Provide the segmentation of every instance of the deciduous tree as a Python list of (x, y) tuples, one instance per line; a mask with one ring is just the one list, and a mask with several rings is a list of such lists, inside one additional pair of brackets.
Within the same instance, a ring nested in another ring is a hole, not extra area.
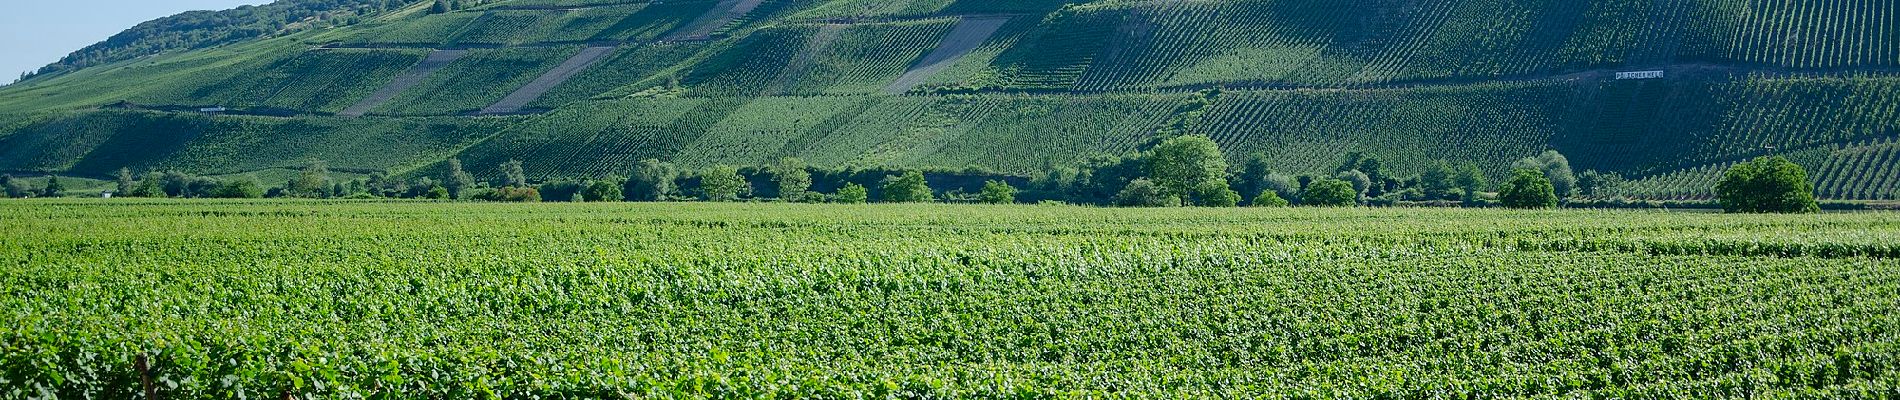
[(809, 189), (812, 184), (812, 177), (802, 160), (790, 157), (780, 159), (769, 168), (774, 182), (777, 186), (780, 201), (793, 202), (801, 202), (806, 200), (809, 195)]
[(1350, 207), (1358, 204), (1359, 194), (1352, 183), (1336, 179), (1319, 179), (1309, 184), (1301, 196), (1303, 205), (1319, 207)]
[(1016, 188), (1003, 181), (993, 180), (986, 183), (979, 194), (978, 198), (982, 203), (991, 204), (1010, 204), (1015, 202)]
[(750, 193), (750, 183), (739, 174), (736, 168), (725, 166), (714, 166), (706, 169), (700, 173), (700, 187), (703, 198), (709, 201), (736, 201), (741, 196)]
[(499, 186), (504, 187), (526, 187), (528, 183), (523, 166), (521, 161), (512, 159), (500, 165), (501, 181)]
[(893, 179), (889, 179), (882, 185), (881, 190), (884, 201), (895, 203), (928, 202), (935, 201), (935, 197), (923, 174), (918, 171), (909, 171)]
[(117, 182), (114, 195), (119, 196), (129, 196), (135, 188), (137, 183), (132, 172), (129, 168), (121, 168), (117, 174)]
[(1535, 209), (1554, 208), (1559, 204), (1559, 199), (1551, 182), (1545, 177), (1544, 173), (1531, 169), (1518, 169), (1513, 178), (1501, 187), (1499, 193), (1499, 200), (1505, 207), (1520, 209)]
[(450, 158), (447, 166), (448, 170), (444, 185), (452, 197), (457, 199), (461, 199), (475, 188), (475, 180), (473, 176), (465, 170), (462, 163), (459, 159)]
[(1163, 207), (1178, 206), (1181, 202), (1175, 197), (1167, 195), (1161, 187), (1148, 179), (1136, 179), (1130, 183), (1114, 197), (1114, 203), (1119, 206), (1128, 207)]
[(623, 191), (623, 184), (615, 179), (609, 179), (593, 181), (587, 187), (580, 191), (579, 198), (587, 202), (620, 201), (625, 197)]
[(1549, 150), (1537, 156), (1522, 159), (1513, 164), (1513, 169), (1528, 169), (1542, 173), (1552, 185), (1558, 198), (1566, 198), (1572, 196), (1576, 185), (1577, 179), (1566, 156), (1554, 150)]
[(56, 175), (49, 175), (48, 180), (41, 192), (41, 197), (46, 197), (51, 198), (64, 196), (65, 187)]
[(867, 188), (861, 185), (854, 183), (848, 183), (839, 189), (835, 195), (834, 202), (845, 204), (863, 204), (868, 202), (869, 196)]
[(644, 202), (665, 201), (676, 193), (675, 183), (680, 174), (677, 168), (670, 164), (654, 159), (646, 159), (635, 165), (628, 179), (623, 186), (623, 193), (627, 201), (640, 201)]
[(1733, 213), (1819, 213), (1819, 207), (1814, 195), (1815, 189), (1804, 168), (1783, 157), (1776, 156), (1760, 158), (1739, 164), (1727, 170), (1716, 188), (1718, 198), (1726, 211)]
[(1147, 165), (1148, 178), (1161, 189), (1164, 195), (1183, 199), (1210, 181), (1218, 181), (1222, 185), (1226, 184), (1225, 176), (1228, 166), (1217, 144), (1204, 136), (1187, 135), (1168, 139), (1154, 148), (1148, 156)]

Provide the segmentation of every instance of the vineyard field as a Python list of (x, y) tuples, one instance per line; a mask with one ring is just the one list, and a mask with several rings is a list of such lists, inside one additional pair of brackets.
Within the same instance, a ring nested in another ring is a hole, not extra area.
[(407, 90), (370, 113), (378, 115), (459, 115), (472, 113), (494, 103), (580, 51), (578, 45), (554, 48), (524, 48), (471, 50), (469, 55), (446, 66), (418, 85)]
[(696, 54), (704, 45), (683, 43), (645, 45), (624, 47), (595, 66), (583, 72), (550, 91), (530, 105), (531, 108), (552, 109), (578, 101), (598, 97), (607, 92), (623, 87), (638, 87), (635, 92), (669, 85), (671, 75), (665, 74), (671, 66)]
[[(757, 165), (783, 157), (799, 157), (818, 164), (864, 167), (891, 166), (971, 166), (1026, 175), (1054, 165), (1084, 161), (1088, 154), (1121, 154), (1134, 151), (1152, 127), (1160, 126), (1186, 95), (1137, 95), (1090, 97), (1008, 96), (932, 97), (801, 96), (763, 97), (743, 102), (698, 98), (591, 101), (539, 117), (460, 153), (465, 163), (484, 166), (520, 159), (529, 175), (551, 178), (623, 175), (637, 162), (647, 158), (671, 160), (691, 169), (718, 165)], [(1064, 154), (1064, 158), (1045, 160), (1035, 154)], [(1055, 134), (1039, 137), (1027, 133), (1033, 131)], [(1017, 113), (998, 114), (1006, 109)]]
[(369, 25), (350, 30), (328, 33), (332, 35), (346, 36), (335, 40), (340, 43), (350, 45), (398, 45), (424, 47), (444, 46), (458, 33), (475, 21), (482, 17), (483, 13), (467, 12), (426, 15), (409, 19)]
[(147, 378), (164, 398), (534, 398), (539, 397), (782, 398), (1430, 398), (1891, 397), (1900, 393), (1900, 220), (1890, 213), (1748, 216), (1656, 212), (1431, 210), (1427, 209), (1140, 210), (1042, 206), (699, 204), (537, 204), (59, 201), (0, 201), (0, 383), (5, 396), (136, 398)]
[[(493, 139), (454, 153), (425, 152), (381, 155), (362, 166), (434, 164), (452, 156), (486, 169), (511, 159), (522, 160), (533, 176), (550, 179), (620, 175), (641, 159), (656, 158), (695, 168), (721, 164), (747, 166), (791, 155), (825, 166), (982, 168), (1024, 177), (1096, 156), (1133, 153), (1155, 131), (1171, 127), (1213, 138), (1236, 165), (1255, 154), (1266, 156), (1276, 170), (1291, 174), (1326, 174), (1354, 150), (1381, 157), (1400, 176), (1418, 173), (1436, 160), (1476, 162), (1495, 179), (1504, 177), (1512, 161), (1553, 147), (1569, 156), (1576, 169), (1620, 173), (1640, 182), (1622, 194), (1638, 198), (1707, 199), (1721, 166), (1770, 152), (1841, 151), (1840, 162), (1826, 154), (1803, 158), (1826, 199), (1883, 201), (1893, 196), (1885, 184), (1890, 159), (1878, 145), (1863, 153), (1851, 149), (1866, 143), (1884, 143), (1900, 134), (1900, 96), (1889, 77), (1763, 77), (1724, 82), (1575, 83), (1544, 81), (1380, 89), (1305, 91), (1221, 91), (1199, 101), (1203, 94), (987, 94), (936, 96), (857, 95), (740, 97), (677, 95), (664, 72), (605, 100), (586, 100), (552, 108), (549, 113), (470, 125), (494, 127)], [(265, 137), (290, 133), (332, 135), (331, 128), (358, 129), (376, 125), (320, 116), (280, 120), (188, 115), (137, 120), (150, 126), (94, 125), (118, 117), (89, 115), (97, 111), (38, 114), (1, 127), (0, 148), (20, 156), (5, 161), (17, 170), (62, 170), (83, 165), (82, 175), (154, 164), (136, 160), (173, 159), (181, 166), (226, 166), (230, 147), (196, 137), (202, 128), (158, 123), (165, 120), (217, 122), (216, 126), (248, 126), (260, 146), (286, 142)], [(386, 103), (385, 109), (438, 104), (420, 114), (480, 108), (507, 87), (444, 71), (401, 96), (418, 100)], [(593, 71), (639, 71), (618, 68), (698, 52), (694, 44), (625, 50), (602, 63), (616, 66)], [(489, 51), (527, 66), (509, 80), (528, 80), (572, 49), (555, 52)], [(623, 72), (599, 72), (572, 80), (549, 96), (577, 96)], [(138, 130), (145, 145), (92, 147), (113, 135), (100, 129)], [(305, 154), (304, 150), (241, 146), (267, 154)], [(359, 144), (404, 139), (364, 135)], [(481, 57), (457, 61), (464, 69), (480, 67)], [(746, 80), (760, 84), (775, 80), (761, 74)], [(1206, 103), (1185, 115), (1181, 108), (1197, 101)], [(288, 165), (304, 161), (286, 158), (269, 164)], [(118, 149), (147, 149), (116, 156)]]
[(335, 113), (365, 97), (423, 58), (427, 53), (417, 50), (395, 49), (391, 50), (379, 49), (365, 50), (342, 49), (307, 51), (238, 75), (242, 79), (216, 84), (220, 90), (182, 99), (178, 104), (221, 105), (231, 107), (260, 107), (285, 110), (311, 110), (327, 113)]
[(520, 10), (504, 10), (490, 11), (461, 30), (450, 42), (459, 45), (509, 45), (566, 43), (571, 44), (603, 39), (603, 35), (645, 8), (645, 4), (624, 6), (611, 6), (564, 11)]
[[(0, 165), (23, 175), (63, 174), (90, 177), (120, 168), (205, 168), (204, 174), (293, 165), (334, 153), (294, 148), (299, 137), (351, 143), (427, 143), (378, 156), (345, 156), (351, 165), (414, 178), (456, 159), (485, 170), (514, 159), (539, 181), (621, 175), (647, 157), (694, 169), (723, 164), (741, 167), (796, 156), (819, 168), (904, 168), (990, 171), (1021, 180), (1091, 159), (1129, 155), (1162, 135), (1193, 134), (1214, 139), (1233, 166), (1259, 154), (1281, 174), (1326, 176), (1353, 151), (1377, 158), (1401, 181), (1441, 161), (1476, 164), (1495, 183), (1508, 177), (1513, 161), (1552, 149), (1565, 155), (1575, 170), (1618, 174), (1631, 184), (1610, 195), (1638, 199), (1707, 200), (1723, 168), (1766, 154), (1796, 155), (1824, 200), (1896, 201), (1894, 139), (1900, 137), (1900, 5), (1872, 0), (466, 0), (457, 2), (405, 1), (388, 11), (348, 10), (311, 20), (263, 23), (284, 30), (204, 48), (178, 49), (40, 75), (0, 88)], [(458, 128), (416, 131), (411, 138), (390, 138), (386, 127), (455, 120), (451, 125), (487, 129), (473, 136)], [(172, 113), (173, 117), (122, 118), (126, 111)]]
[[(292, 119), (257, 117), (216, 117), (133, 111), (83, 113), (71, 117), (30, 120), (20, 135), (0, 136), (0, 170), (61, 170), (82, 176), (109, 177), (122, 167), (143, 171), (175, 170), (209, 174), (228, 174), (272, 168), (296, 168), (314, 160), (324, 160), (333, 167), (370, 170), (402, 170), (411, 163), (448, 157), (452, 152), (518, 121), (510, 118), (467, 119), (435, 117), (428, 118)], [(283, 135), (294, 130), (299, 135)]]
[(866, 94), (879, 91), (905, 72), (908, 67), (931, 49), (935, 48), (954, 22), (950, 20), (930, 20), (914, 23), (884, 24), (861, 24), (840, 27), (836, 38), (823, 47), (809, 49), (809, 66), (795, 73), (789, 72), (782, 79), (796, 84), (780, 93), (801, 95)]

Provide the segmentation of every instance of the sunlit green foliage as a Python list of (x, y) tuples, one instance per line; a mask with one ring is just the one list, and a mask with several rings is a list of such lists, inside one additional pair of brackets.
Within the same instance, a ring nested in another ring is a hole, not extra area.
[(1814, 196), (1814, 186), (1803, 168), (1781, 157), (1763, 157), (1731, 167), (1724, 175), (1715, 190), (1724, 209), (1730, 212), (1765, 213), (1818, 213), (1819, 208)]
[[(662, 159), (694, 170), (713, 165), (761, 165), (782, 157), (800, 157), (816, 167), (982, 168), (1020, 177), (1142, 149), (1153, 133), (1207, 135), (1229, 156), (1265, 154), (1282, 174), (1333, 177), (1341, 155), (1356, 151), (1384, 160), (1384, 171), (1367, 171), (1366, 195), (1377, 198), (1391, 181), (1433, 172), (1436, 161), (1475, 164), (1489, 181), (1509, 179), (1512, 161), (1552, 148), (1577, 168), (1627, 176), (1630, 184), (1590, 196), (1709, 200), (1722, 171), (1740, 160), (1780, 153), (1811, 171), (1820, 199), (1900, 200), (1893, 141), (1900, 122), (1900, 42), (1893, 33), (1900, 6), (1863, 0), (1408, 0), (1244, 0), (1168, 1), (1096, 0), (766, 0), (750, 11), (726, 16), (721, 0), (463, 0), (430, 13), (433, 1), (294, 0), (224, 12), (192, 13), (148, 23), (62, 62), (59, 71), (0, 89), (0, 120), (0, 169), (93, 176), (163, 167), (207, 175), (289, 168), (310, 155), (298, 143), (314, 135), (336, 166), (402, 173), (452, 157), (463, 157), (486, 180), (488, 165), (519, 158), (530, 178), (589, 180), (623, 174), (639, 159)], [(421, 124), (325, 118), (390, 83), (431, 50), (469, 48), (473, 53), (371, 112), (379, 115), (459, 117), (491, 104), (557, 65), (582, 45), (621, 48), (528, 105), (530, 124), (501, 121)], [(993, 36), (964, 38), (977, 47), (967, 56), (921, 66), (958, 24), (987, 18), (1004, 24)], [(97, 116), (130, 108), (185, 113), (219, 105), (229, 113), (289, 116), (281, 120), (186, 117), (107, 123)], [(926, 66), (944, 68), (901, 97), (882, 92), (899, 74)], [(1619, 81), (1614, 72), (1651, 69), (1668, 72), (1661, 80)], [(1447, 191), (1441, 175), (1425, 198), (1474, 198), (1473, 190)], [(393, 143), (397, 154), (336, 154)], [(1563, 177), (1549, 174), (1560, 197), (1574, 194)], [(1248, 200), (1261, 191), (1257, 180), (1237, 189)], [(683, 37), (680, 32), (710, 27), (709, 37)]]
[(1521, 209), (1543, 209), (1556, 207), (1559, 203), (1560, 199), (1552, 182), (1546, 176), (1544, 172), (1531, 169), (1518, 169), (1513, 178), (1505, 182), (1499, 190), (1499, 200), (1505, 207)]
[(458, 115), (472, 113), (498, 101), (511, 92), (533, 80), (580, 50), (577, 46), (542, 48), (515, 48), (488, 50), (472, 50), (468, 56), (449, 65), (371, 113), (380, 115)]
[(1336, 179), (1320, 179), (1310, 183), (1300, 196), (1302, 205), (1317, 207), (1349, 207), (1358, 205), (1361, 193), (1349, 182)]
[(935, 196), (926, 179), (922, 173), (917, 171), (909, 171), (899, 176), (890, 177), (881, 185), (882, 200), (891, 203), (906, 203), (929, 202), (935, 201)]
[(969, 397), (1294, 398), (1531, 397), (1688, 398), (1725, 394), (1779, 397), (1852, 397), (1898, 387), (1895, 290), (1900, 289), (1900, 222), (1889, 214), (1733, 215), (1628, 212), (1377, 209), (1122, 209), (903, 205), (294, 203), (5, 200), (0, 209), (0, 377), (9, 396), (46, 390), (62, 397), (139, 398), (139, 357), (163, 398), (464, 398)]
[(1014, 203), (1017, 190), (1006, 182), (998, 181), (987, 181), (979, 194), (978, 200), (983, 203), (988, 204), (1009, 204)]

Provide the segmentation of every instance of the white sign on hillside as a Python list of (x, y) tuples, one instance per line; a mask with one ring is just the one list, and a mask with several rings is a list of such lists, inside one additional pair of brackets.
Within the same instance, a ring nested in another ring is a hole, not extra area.
[(1664, 78), (1665, 71), (1658, 70), (1653, 71), (1644, 71), (1620, 72), (1616, 74), (1616, 80), (1622, 80), (1656, 79)]

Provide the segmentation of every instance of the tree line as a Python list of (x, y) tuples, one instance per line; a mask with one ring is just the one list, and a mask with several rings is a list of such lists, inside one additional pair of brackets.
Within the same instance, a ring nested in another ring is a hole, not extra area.
[[(253, 177), (218, 179), (172, 171), (149, 172), (138, 178), (125, 168), (118, 173), (116, 195), (126, 197), (225, 198), (331, 198), (354, 199), (401, 198), (519, 202), (564, 201), (589, 202), (616, 201), (775, 201), (804, 203), (943, 202), (1002, 204), (1023, 203), (1057, 203), (1123, 207), (1281, 207), (1296, 206), (1333, 207), (1414, 205), (1536, 209), (1560, 207), (1567, 198), (1604, 196), (1625, 180), (1615, 173), (1573, 172), (1567, 157), (1553, 150), (1512, 162), (1510, 178), (1493, 186), (1478, 163), (1437, 161), (1411, 177), (1394, 175), (1378, 157), (1353, 151), (1330, 175), (1288, 175), (1275, 170), (1268, 159), (1257, 154), (1238, 166), (1231, 166), (1217, 144), (1204, 136), (1182, 135), (1152, 140), (1143, 150), (1126, 156), (1092, 158), (1074, 167), (1054, 168), (1028, 180), (973, 168), (960, 171), (873, 168), (826, 169), (811, 166), (796, 158), (782, 158), (766, 166), (738, 167), (720, 165), (692, 170), (652, 158), (638, 163), (623, 176), (530, 182), (521, 162), (514, 159), (495, 167), (492, 180), (478, 180), (458, 159), (449, 159), (438, 172), (402, 179), (375, 172), (363, 178), (336, 180), (322, 161), (306, 164), (297, 176), (278, 186), (268, 188)], [(1819, 208), (1805, 170), (1784, 158), (1766, 157), (1732, 167), (1717, 188), (1718, 200), (1729, 212), (1816, 212)], [(8, 197), (59, 197), (65, 189), (55, 176), (37, 191), (10, 177), (0, 177)], [(932, 184), (932, 175), (951, 184)]]

